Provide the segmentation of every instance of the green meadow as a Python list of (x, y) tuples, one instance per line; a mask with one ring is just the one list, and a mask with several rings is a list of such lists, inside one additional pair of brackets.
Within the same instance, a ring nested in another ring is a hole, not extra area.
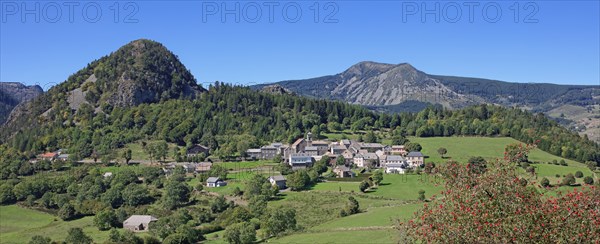
[(48, 237), (55, 241), (62, 241), (66, 238), (68, 230), (75, 227), (82, 228), (84, 232), (92, 238), (97, 243), (101, 243), (107, 240), (109, 235), (109, 231), (99, 231), (93, 224), (93, 216), (86, 217), (69, 221), (64, 221), (57, 217), (51, 214), (14, 205), (0, 206), (0, 243), (4, 244), (15, 243), (27, 243), (34, 235), (40, 235)]

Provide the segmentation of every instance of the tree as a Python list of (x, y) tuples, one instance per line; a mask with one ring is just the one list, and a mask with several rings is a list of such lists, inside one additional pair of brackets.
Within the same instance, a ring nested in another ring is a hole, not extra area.
[(146, 187), (140, 185), (134, 184), (128, 184), (121, 193), (124, 205), (125, 204), (131, 206), (138, 206), (150, 202), (150, 196), (148, 191)]
[(592, 185), (594, 184), (594, 180), (593, 177), (589, 176), (586, 176), (583, 181), (584, 181), (584, 183), (588, 185)]
[(229, 208), (229, 205), (223, 195), (220, 195), (211, 203), (210, 207), (212, 212), (215, 213), (220, 213), (224, 211), (228, 208)]
[(405, 145), (405, 149), (410, 152), (413, 151), (420, 151), (422, 150), (422, 146), (418, 143), (410, 142)]
[(51, 239), (50, 238), (39, 235), (34, 235), (29, 242), (29, 244), (49, 244), (51, 243)]
[(574, 174), (575, 178), (583, 178), (584, 174), (583, 176), (583, 172), (579, 171), (576, 171), (575, 176)]
[(441, 147), (437, 149), (438, 154), (440, 154), (441, 158), (444, 158), (444, 155), (447, 154), (447, 149), (443, 147)]
[(223, 236), (228, 243), (235, 244), (243, 244), (254, 243), (256, 240), (256, 231), (252, 223), (248, 222), (242, 222), (244, 223), (239, 223), (231, 225), (226, 228)]
[(166, 157), (168, 153), (168, 144), (164, 141), (159, 141), (161, 142), (156, 142), (152, 147), (155, 153), (154, 154), (158, 160), (162, 158), (163, 163), (166, 159)]
[(6, 183), (1, 185), (0, 186), (0, 204), (8, 204), (13, 203), (16, 199), (15, 195), (13, 192), (13, 188), (10, 184)]
[(550, 181), (545, 177), (541, 180), (540, 185), (543, 187), (549, 187), (550, 185)]
[(345, 165), (346, 161), (344, 157), (344, 156), (341, 155), (337, 157), (336, 161), (336, 165)]
[(70, 244), (89, 244), (93, 243), (93, 242), (92, 238), (86, 235), (81, 228), (72, 228), (68, 230), (67, 236), (65, 240), (65, 243)]
[(183, 205), (189, 202), (190, 195), (191, 191), (187, 183), (172, 179), (167, 182), (165, 187), (165, 191), (162, 197), (162, 203), (164, 207), (171, 210)]
[(418, 193), (419, 194), (418, 199), (420, 201), (425, 201), (426, 199), (425, 195), (425, 191), (423, 190), (419, 190)]
[(377, 170), (377, 172), (376, 170), (372, 177), (373, 182), (375, 185), (379, 185), (382, 182), (383, 178), (383, 172), (381, 170)]
[(319, 175), (327, 171), (327, 166), (330, 160), (329, 156), (325, 155), (318, 161), (317, 161), (313, 167), (313, 168)]
[[(250, 177), (251, 178), (245, 181), (244, 182), (244, 197), (245, 199), (249, 199), (254, 196), (262, 195), (263, 191), (262, 191), (264, 183), (268, 183), (267, 178), (260, 174), (254, 174), (254, 175)], [(270, 197), (270, 194), (266, 194), (267, 197)]]
[(261, 228), (265, 236), (268, 237), (280, 235), (288, 230), (292, 230), (296, 228), (296, 211), (293, 209), (280, 206), (269, 211), (263, 222), (261, 222)]
[(114, 227), (117, 227), (119, 224), (117, 217), (113, 210), (109, 209), (101, 211), (94, 217), (94, 224), (100, 231), (108, 230)]
[(340, 214), (341, 217), (343, 217), (358, 213), (359, 211), (359, 204), (357, 200), (354, 197), (350, 196), (346, 205), (341, 211)]
[(305, 189), (305, 188), (310, 182), (310, 178), (306, 170), (299, 170), (288, 176), (287, 181), (287, 186), (293, 191), (299, 191)]
[(122, 156), (124, 159), (126, 164), (129, 164), (129, 162), (132, 158), (132, 150), (128, 148), (123, 152)]
[(208, 174), (209, 177), (218, 177), (223, 180), (226, 180), (227, 178), (228, 170), (224, 167), (220, 165), (215, 165), (213, 164)]
[(67, 203), (60, 208), (60, 209), (57, 214), (62, 220), (68, 220), (72, 219), (77, 216), (77, 213), (75, 209), (71, 204)]
[(377, 137), (373, 131), (371, 130), (367, 132), (364, 138), (364, 142), (369, 143), (376, 143), (377, 141)]
[(396, 135), (392, 137), (392, 144), (395, 145), (404, 145), (409, 142), (409, 140), (403, 136), (400, 135)]
[(261, 216), (266, 212), (267, 208), (267, 200), (265, 196), (253, 196), (249, 201), (248, 205), (250, 212), (253, 216), (257, 218)]
[(369, 187), (370, 185), (368, 181), (367, 180), (363, 180), (359, 185), (359, 190), (362, 192), (366, 192), (366, 191)]

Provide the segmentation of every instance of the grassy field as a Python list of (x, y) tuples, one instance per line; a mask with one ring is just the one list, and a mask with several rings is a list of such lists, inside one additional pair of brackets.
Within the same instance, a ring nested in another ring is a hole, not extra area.
[(2, 244), (15, 243), (23, 243), (27, 242), (35, 235), (41, 235), (49, 237), (54, 241), (61, 241), (66, 238), (67, 232), (70, 228), (79, 227), (97, 243), (102, 243), (108, 239), (109, 231), (99, 231), (93, 224), (93, 217), (85, 217), (80, 219), (69, 221), (64, 221), (50, 214), (43, 212), (20, 207), (16, 205), (10, 205), (8, 206), (0, 206), (0, 241)]
[(269, 160), (259, 160), (257, 161), (252, 161), (232, 162), (218, 162), (213, 164), (218, 165), (219, 165), (224, 167), (229, 170), (242, 170), (251, 169), (264, 166), (273, 166), (278, 165)]
[(269, 243), (398, 243), (395, 240), (396, 231), (389, 228), (384, 229), (377, 229), (355, 230), (333, 231), (316, 232), (302, 233), (288, 236), (278, 239), (270, 240)]
[[(125, 145), (125, 147), (118, 151), (118, 159), (121, 160), (123, 159), (120, 157), (121, 153), (127, 149), (131, 149), (132, 151), (132, 161), (141, 160), (150, 160), (149, 156), (144, 150), (140, 142), (135, 142), (133, 143), (129, 143)], [(173, 149), (178, 146), (175, 145), (177, 144), (169, 143), (168, 142), (168, 147), (167, 160), (173, 160), (172, 156), (173, 154)], [(150, 144), (155, 141), (149, 141), (148, 144)]]
[[(475, 156), (481, 156), (487, 159), (503, 158), (504, 149), (506, 145), (520, 142), (514, 139), (506, 137), (499, 137), (495, 138), (489, 137), (434, 137), (426, 138), (410, 137), (409, 141), (420, 143), (423, 148), (422, 152), (429, 157), (426, 161), (439, 162), (443, 162), (450, 159), (462, 162), (467, 162), (470, 157)], [(533, 149), (529, 155), (529, 160), (547, 162), (555, 159), (560, 161), (563, 158), (550, 154), (539, 149)], [(447, 148), (448, 152), (443, 160), (436, 150), (441, 147)], [(585, 167), (583, 164), (570, 160), (565, 160), (569, 165)]]

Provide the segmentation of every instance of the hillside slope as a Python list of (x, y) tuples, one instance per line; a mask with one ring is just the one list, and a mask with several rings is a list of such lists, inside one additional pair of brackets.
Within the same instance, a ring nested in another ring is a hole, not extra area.
[(113, 108), (124, 108), (138, 105), (144, 103), (152, 103), (174, 99), (192, 99), (207, 91), (197, 84), (195, 79), (173, 53), (168, 50), (161, 44), (150, 40), (141, 39), (132, 42), (120, 48), (116, 51), (91, 63), (71, 76), (64, 82), (52, 88), (46, 93), (27, 103), (22, 104), (15, 108), (4, 125), (1, 136), (5, 138), (24, 127), (34, 126), (39, 123), (59, 122), (64, 123), (77, 123), (77, 117), (71, 117), (82, 110), (81, 114), (90, 112), (88, 111), (109, 113)]

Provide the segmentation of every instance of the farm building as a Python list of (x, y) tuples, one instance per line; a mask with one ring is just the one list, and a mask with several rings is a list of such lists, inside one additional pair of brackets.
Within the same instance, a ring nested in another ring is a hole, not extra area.
[(269, 182), (273, 185), (277, 185), (279, 189), (285, 189), (286, 187), (286, 180), (284, 176), (280, 175), (275, 175), (277, 176), (271, 176), (268, 178)]
[(123, 228), (127, 230), (133, 231), (135, 232), (148, 231), (150, 222), (157, 221), (158, 219), (150, 215), (133, 215), (126, 219), (123, 223)]

